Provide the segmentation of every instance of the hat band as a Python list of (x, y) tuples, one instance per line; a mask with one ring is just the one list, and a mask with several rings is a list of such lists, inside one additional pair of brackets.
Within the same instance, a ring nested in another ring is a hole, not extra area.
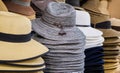
[(75, 26), (82, 27), (92, 27), (89, 25), (77, 25)]
[(23, 35), (17, 35), (11, 34), (1, 33), (0, 31), (0, 41), (13, 42), (26, 42), (31, 40), (31, 33)]

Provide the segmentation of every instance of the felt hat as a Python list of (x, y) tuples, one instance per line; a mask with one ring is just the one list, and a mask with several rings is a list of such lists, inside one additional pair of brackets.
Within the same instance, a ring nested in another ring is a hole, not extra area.
[[(1, 51), (0, 52), (0, 57), (1, 55), (0, 61), (18, 61), (30, 59), (34, 58), (39, 57), (43, 54), (46, 54), (44, 53), (48, 52), (48, 48), (36, 41), (32, 39), (31, 38), (31, 21), (27, 18), (24, 16), (22, 16), (18, 14), (7, 12), (0, 11), (0, 21), (1, 19), (0, 26), (0, 44), (1, 48), (0, 46)], [(26, 53), (28, 54), (25, 54)]]
[(39, 35), (47, 39), (54, 40), (63, 40), (61, 41), (65, 40), (63, 41), (72, 40), (76, 40), (85, 39), (85, 37), (83, 33), (75, 26), (75, 15), (76, 17), (75, 9), (71, 6), (67, 4), (64, 3), (50, 2), (47, 7), (45, 13), (44, 11), (44, 15), (40, 18), (36, 19), (32, 21), (33, 26), (33, 30)]
[(33, 19), (35, 19), (35, 12), (30, 5), (31, 0), (23, 1), (25, 0), (4, 0), (4, 2), (9, 11), (12, 12), (20, 14), (25, 16), (32, 20)]
[(76, 10), (76, 26), (85, 34), (86, 38), (87, 40), (87, 38), (96, 37), (102, 36), (103, 33), (100, 31), (94, 28), (93, 28), (90, 26), (91, 22), (89, 13), (85, 11)]
[(120, 24), (120, 19), (114, 18), (112, 18), (108, 20), (112, 21), (111, 22), (112, 28), (118, 31), (120, 31), (120, 26), (119, 22)]
[(29, 60), (17, 62), (3, 62), (4, 64), (9, 65), (17, 66), (24, 67), (36, 67), (43, 66), (45, 64), (44, 60), (40, 57), (38, 58), (37, 58)]
[(109, 21), (104, 21), (106, 22), (97, 23), (95, 26), (95, 28), (97, 28), (101, 31), (103, 32), (103, 37), (107, 38), (112, 37), (120, 37), (120, 33), (117, 31), (111, 28), (111, 22)]
[(0, 11), (8, 11), (6, 6), (5, 5), (2, 0), (0, 0)]

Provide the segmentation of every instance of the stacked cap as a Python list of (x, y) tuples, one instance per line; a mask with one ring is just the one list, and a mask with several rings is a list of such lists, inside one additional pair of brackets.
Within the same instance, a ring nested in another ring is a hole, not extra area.
[(32, 20), (33, 19), (35, 19), (35, 13), (31, 6), (30, 5), (31, 0), (3, 0), (8, 9), (8, 11), (20, 14), (25, 16)]
[(105, 73), (109, 73), (109, 71), (114, 71), (111, 73), (114, 73), (118, 67), (119, 63), (119, 61), (117, 57), (118, 57), (120, 52), (119, 53), (120, 47), (119, 48), (120, 38), (119, 40), (120, 35), (119, 32), (111, 28), (111, 22), (110, 21), (107, 21), (99, 23), (96, 24), (96, 28), (97, 28), (103, 32), (103, 37), (105, 38), (104, 45), (104, 58), (105, 64), (104, 65)]
[(86, 37), (85, 52), (85, 57), (86, 55), (85, 62), (85, 73), (93, 73), (97, 72), (98, 73), (102, 73), (104, 72), (103, 65), (104, 62), (102, 58), (103, 56), (103, 48), (101, 47), (103, 43), (104, 39), (102, 36), (103, 33), (100, 31), (96, 29), (91, 27), (90, 24), (90, 16), (88, 12), (84, 11), (76, 10), (76, 23), (78, 28), (84, 33)]
[(42, 71), (45, 67), (44, 61), (41, 57), (41, 55), (42, 55), (49, 51), (48, 50), (46, 47), (32, 39), (31, 38), (31, 23), (29, 19), (23, 16), (13, 13), (0, 11), (0, 21), (1, 19), (0, 26), (0, 47), (1, 45), (0, 50), (1, 50), (0, 53), (0, 72), (3, 73), (9, 72), (12, 73), (20, 73), (18, 72), (23, 73), (21, 72), (30, 73), (34, 72), (37, 73), (39, 70), (40, 72), (41, 73), (42, 73)]
[(52, 73), (77, 73), (75, 72), (79, 73), (83, 73), (84, 71), (84, 60), (85, 56), (84, 53), (85, 37), (83, 33), (75, 26), (75, 15), (76, 17), (75, 9), (70, 5), (64, 3), (50, 2), (47, 6), (46, 11), (45, 11), (43, 16), (42, 17), (32, 21), (33, 25), (33, 29), (36, 33), (36, 35), (34, 37), (36, 40), (42, 43), (48, 47), (50, 51), (50, 52), (45, 55), (44, 58), (46, 62), (46, 68), (45, 72)]

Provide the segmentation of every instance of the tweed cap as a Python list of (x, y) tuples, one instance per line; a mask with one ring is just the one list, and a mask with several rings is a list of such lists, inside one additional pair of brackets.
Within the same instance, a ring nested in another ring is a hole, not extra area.
[(47, 7), (46, 10), (41, 18), (36, 19), (32, 21), (33, 25), (33, 30), (39, 35), (40, 35), (45, 38), (53, 40), (65, 40), (63, 41), (70, 40), (78, 40), (82, 38), (85, 39), (85, 37), (83, 33), (75, 26), (75, 18), (76, 14), (75, 13), (75, 9), (71, 6), (67, 4), (64, 3), (50, 2)]

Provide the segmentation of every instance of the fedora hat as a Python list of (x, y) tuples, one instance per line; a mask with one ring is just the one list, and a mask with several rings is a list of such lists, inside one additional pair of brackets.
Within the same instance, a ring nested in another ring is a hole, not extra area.
[[(1, 48), (0, 46), (1, 51), (0, 52), (0, 57), (1, 55), (0, 61), (17, 61), (30, 59), (38, 57), (47, 52), (48, 52), (48, 49), (43, 45), (38, 42), (34, 41), (36, 40), (31, 39), (31, 23), (29, 19), (25, 17), (18, 14), (7, 12), (0, 11), (0, 21), (1, 19), (0, 26), (0, 44)], [(25, 54), (26, 53), (28, 54)]]
[(75, 9), (71, 6), (67, 4), (64, 3), (50, 2), (47, 7), (45, 12), (44, 13), (42, 17), (34, 20), (32, 20), (33, 30), (39, 35), (47, 39), (52, 40), (63, 40), (61, 41), (65, 40), (63, 41), (72, 40), (78, 40), (82, 39), (80, 38), (85, 39), (85, 37), (83, 33), (75, 26), (75, 18), (76, 14), (75, 13)]
[(102, 36), (103, 33), (100, 31), (94, 28), (93, 28), (90, 26), (91, 22), (89, 13), (85, 11), (76, 10), (76, 26), (85, 34), (86, 38), (87, 40), (87, 38), (96, 37)]
[(111, 22), (112, 28), (118, 31), (120, 31), (120, 27), (119, 22), (120, 24), (120, 19), (114, 18), (112, 18), (108, 20), (112, 21)]
[(10, 12), (12, 12), (20, 14), (25, 16), (32, 20), (33, 19), (35, 19), (35, 12), (30, 5), (31, 0), (3, 0), (6, 6)]
[(4, 64), (9, 65), (17, 66), (24, 67), (36, 67), (43, 66), (45, 64), (44, 60), (40, 57), (38, 58), (37, 58), (29, 60), (17, 62), (3, 62)]
[(103, 37), (107, 38), (114, 37), (120, 37), (120, 33), (117, 31), (111, 28), (111, 22), (109, 21), (104, 21), (106, 22), (101, 22), (96, 24), (95, 27), (96, 28), (97, 28), (101, 31), (103, 32)]
[(8, 11), (7, 7), (5, 5), (2, 0), (0, 0), (0, 11)]

